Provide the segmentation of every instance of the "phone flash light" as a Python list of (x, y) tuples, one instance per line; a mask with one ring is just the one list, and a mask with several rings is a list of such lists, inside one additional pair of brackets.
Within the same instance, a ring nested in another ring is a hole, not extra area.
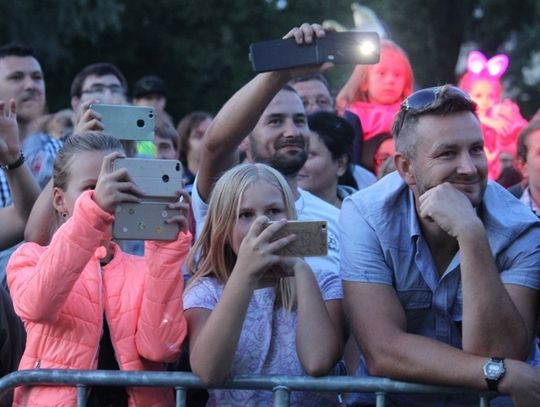
[(357, 45), (357, 49), (361, 56), (370, 56), (376, 53), (377, 51), (377, 47), (375, 43), (371, 41), (363, 41)]

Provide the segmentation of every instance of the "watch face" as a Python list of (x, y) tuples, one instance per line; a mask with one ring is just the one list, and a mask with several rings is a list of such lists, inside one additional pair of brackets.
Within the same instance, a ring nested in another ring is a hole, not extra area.
[(489, 361), (484, 367), (484, 373), (487, 378), (492, 379), (499, 379), (500, 377), (504, 372), (504, 366), (502, 362), (497, 362)]
[(502, 369), (502, 366), (493, 363), (488, 365), (486, 371), (487, 375), (492, 376), (497, 376), (501, 373)]

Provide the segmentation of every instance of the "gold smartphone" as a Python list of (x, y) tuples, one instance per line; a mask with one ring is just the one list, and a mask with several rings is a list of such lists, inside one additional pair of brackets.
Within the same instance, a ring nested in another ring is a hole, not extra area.
[[(281, 229), (274, 233), (271, 242), (294, 233), (296, 236), (295, 240), (276, 252), (276, 254), (293, 257), (303, 257), (326, 256), (328, 252), (327, 222), (320, 220), (313, 221), (301, 220), (293, 220), (284, 225)], [(269, 225), (274, 222), (268, 222)]]

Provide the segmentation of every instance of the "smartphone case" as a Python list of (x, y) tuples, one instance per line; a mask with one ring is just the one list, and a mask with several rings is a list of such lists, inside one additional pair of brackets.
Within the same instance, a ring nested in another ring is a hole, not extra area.
[(145, 194), (145, 199), (160, 200), (171, 200), (167, 198), (175, 199), (177, 195), (177, 191), (182, 188), (182, 165), (179, 160), (157, 159), (124, 158), (126, 159), (116, 159), (113, 164), (113, 170), (117, 170), (121, 168), (126, 168), (133, 181)]
[(328, 252), (327, 221), (309, 221), (297, 220), (295, 221), (290, 221), (274, 234), (271, 240), (274, 241), (294, 233), (296, 236), (295, 240), (275, 253), (284, 256), (299, 257), (326, 256)]
[(134, 140), (138, 141), (147, 140), (154, 141), (155, 116), (153, 107), (149, 107), (125, 105), (93, 104), (89, 107), (101, 115), (101, 122), (104, 127), (104, 133), (122, 140)]
[(126, 203), (118, 205), (115, 210), (115, 220), (113, 224), (113, 237), (117, 239), (132, 240), (175, 240), (180, 229), (178, 224), (168, 224), (164, 221), (180, 214), (180, 210), (172, 210), (167, 207), (168, 203), (164, 202), (142, 202), (140, 203)]
[[(302, 66), (317, 65), (327, 62), (332, 62), (336, 64), (374, 64), (380, 61), (380, 40), (378, 34), (374, 32), (361, 32), (353, 31), (351, 32), (327, 33), (324, 37), (315, 39), (311, 44), (298, 45), (294, 38), (258, 42), (250, 45), (250, 61), (255, 72), (264, 72), (285, 69)], [(371, 54), (365, 54), (359, 52), (358, 47), (369, 40), (375, 48)]]
[(145, 194), (140, 203), (124, 203), (117, 206), (115, 212), (115, 219), (113, 223), (113, 237), (117, 239), (134, 240), (174, 240), (178, 233), (178, 224), (166, 224), (165, 220), (177, 215), (181, 212), (167, 208), (168, 203), (174, 203), (177, 199), (177, 191), (182, 188), (182, 167), (180, 162), (176, 160), (169, 160), (147, 159), (128, 158), (114, 160), (113, 171), (122, 168), (126, 168), (132, 180)]

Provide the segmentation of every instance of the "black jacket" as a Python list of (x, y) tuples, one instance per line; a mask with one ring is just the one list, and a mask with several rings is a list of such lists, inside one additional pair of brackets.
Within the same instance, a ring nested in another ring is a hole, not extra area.
[[(17, 370), (22, 355), (24, 350), (26, 338), (26, 333), (22, 322), (16, 314), (15, 314), (10, 296), (4, 287), (0, 284), (0, 377)], [(11, 406), (11, 394), (0, 395), (0, 407), (7, 406)]]

